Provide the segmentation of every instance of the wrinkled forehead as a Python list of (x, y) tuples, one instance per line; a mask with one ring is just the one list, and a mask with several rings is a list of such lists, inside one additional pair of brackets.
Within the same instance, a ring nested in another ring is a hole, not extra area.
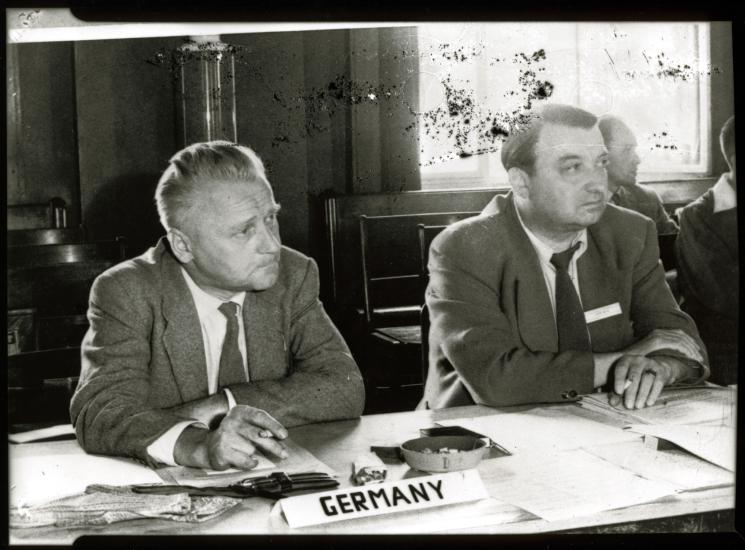
[(261, 178), (249, 181), (247, 180), (219, 180), (213, 181), (201, 188), (198, 200), (214, 205), (223, 204), (230, 204), (238, 201), (257, 205), (274, 204), (274, 198), (272, 188), (266, 179)]
[(601, 132), (596, 125), (590, 128), (585, 128), (573, 126), (554, 124), (546, 124), (541, 129), (535, 148), (536, 159), (549, 158), (570, 154), (575, 155), (590, 155), (595, 156), (605, 152), (605, 147)]

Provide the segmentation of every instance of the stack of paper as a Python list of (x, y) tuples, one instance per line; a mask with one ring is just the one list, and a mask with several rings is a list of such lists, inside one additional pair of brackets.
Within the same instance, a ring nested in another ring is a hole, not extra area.
[(609, 404), (609, 393), (596, 393), (583, 396), (578, 404), (583, 407), (623, 421), (629, 424), (657, 424), (661, 425), (684, 424), (717, 424), (734, 426), (736, 417), (736, 391), (728, 387), (710, 386), (712, 387), (678, 388), (669, 388), (662, 392), (655, 405), (639, 409), (627, 409), (622, 406), (614, 407)]
[(648, 480), (580, 449), (548, 453), (528, 453), (500, 458), (491, 462), (489, 469), (480, 468), (482, 479), (491, 488), (490, 492), (494, 498), (513, 504), (549, 521), (554, 521), (594, 514), (602, 511), (630, 506), (652, 501), (676, 492), (678, 488), (669, 482)]
[(731, 471), (735, 471), (736, 447), (736, 432), (734, 426), (720, 425), (631, 425), (628, 429), (641, 434), (650, 435), (670, 442), (714, 464)]

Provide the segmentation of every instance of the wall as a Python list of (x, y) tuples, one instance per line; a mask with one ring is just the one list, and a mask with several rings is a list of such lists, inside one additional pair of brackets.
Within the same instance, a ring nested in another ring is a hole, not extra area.
[[(238, 140), (254, 147), (266, 163), (278, 202), (282, 203), (281, 226), (284, 243), (318, 257), (319, 249), (317, 196), (327, 192), (353, 193), (419, 189), (417, 133), (406, 129), (413, 119), (408, 107), (416, 97), (416, 39), (410, 28), (228, 35), (224, 39), (238, 47), (236, 74)], [(145, 247), (162, 233), (152, 201), (154, 186), (169, 157), (176, 151), (173, 82), (170, 52), (182, 42), (178, 37), (67, 43), (8, 45), (9, 70), (8, 203), (44, 202), (57, 194), (71, 205), (71, 223), (84, 222), (94, 240), (123, 235)], [(712, 28), (712, 70), (712, 168), (715, 175), (726, 169), (718, 149), (718, 130), (733, 111), (732, 55), (729, 23), (713, 23)], [(386, 92), (393, 94), (394, 101), (386, 99)]]
[(8, 122), (7, 191), (8, 204), (22, 204), (45, 203), (54, 196), (62, 197), (69, 206), (69, 222), (76, 225), (80, 219), (78, 191), (76, 123), (74, 105), (73, 64), (73, 49), (70, 43), (7, 45), (8, 102), (7, 107)]

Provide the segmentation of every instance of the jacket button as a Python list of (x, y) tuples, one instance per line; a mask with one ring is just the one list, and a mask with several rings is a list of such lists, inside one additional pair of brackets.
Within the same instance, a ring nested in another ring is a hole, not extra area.
[(568, 392), (568, 395), (571, 400), (572, 399), (576, 398), (578, 394), (577, 393), (575, 390), (572, 390)]

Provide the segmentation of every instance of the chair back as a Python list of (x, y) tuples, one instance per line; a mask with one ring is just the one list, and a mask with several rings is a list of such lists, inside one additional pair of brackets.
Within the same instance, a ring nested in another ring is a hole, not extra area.
[(12, 230), (7, 231), (7, 243), (9, 247), (35, 245), (65, 244), (68, 243), (82, 243), (86, 241), (86, 232), (83, 226), (75, 227), (26, 229)]
[(423, 302), (421, 290), (421, 264), (418, 225), (445, 225), (478, 214), (478, 212), (436, 213), (372, 216), (360, 215), (359, 225), (364, 317), (369, 326), (389, 326), (393, 324), (418, 324), (419, 310)]
[(124, 239), (119, 238), (115, 240), (89, 243), (34, 245), (12, 247), (8, 249), (8, 310), (31, 308), (36, 311), (36, 341), (40, 350), (50, 347), (79, 346), (88, 325), (86, 317), (90, 289), (95, 278), (107, 269), (125, 259)]
[(69, 404), (80, 374), (81, 364), (81, 354), (79, 346), (74, 348), (54, 349), (16, 354), (8, 357), (8, 418), (10, 431), (16, 431), (60, 424), (69, 422)]

